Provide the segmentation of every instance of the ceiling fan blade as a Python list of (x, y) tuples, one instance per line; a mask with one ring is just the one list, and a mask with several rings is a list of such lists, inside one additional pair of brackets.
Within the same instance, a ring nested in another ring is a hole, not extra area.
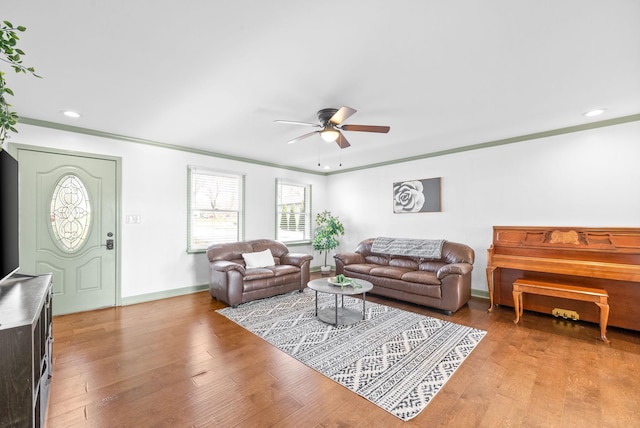
[(342, 149), (346, 148), (350, 146), (350, 144), (341, 132), (339, 135), (337, 139), (336, 138), (336, 142), (341, 149)]
[(274, 122), (279, 123), (290, 124), (299, 125), (316, 127), (320, 127), (320, 125), (316, 123), (302, 122), (298, 121), (280, 120), (274, 120)]
[(341, 130), (350, 131), (372, 132), (381, 133), (388, 133), (391, 127), (387, 126), (383, 126), (361, 125), (355, 125), (347, 124), (349, 125), (344, 125), (340, 127)]
[(330, 123), (334, 125), (339, 125), (345, 120), (357, 112), (357, 110), (351, 108), (346, 106), (343, 106), (333, 115), (329, 121)]
[(309, 137), (315, 134), (317, 134), (322, 131), (315, 131), (308, 133), (293, 139), (287, 142), (288, 144), (292, 144), (297, 142), (301, 140)]

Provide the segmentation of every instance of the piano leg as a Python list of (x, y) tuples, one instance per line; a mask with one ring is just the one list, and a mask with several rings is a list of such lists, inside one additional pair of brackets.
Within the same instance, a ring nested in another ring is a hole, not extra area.
[(516, 314), (516, 318), (513, 323), (518, 324), (519, 320), (523, 313), (523, 300), (522, 293), (523, 292), (514, 290), (512, 293), (513, 295), (514, 305), (514, 309)]
[(610, 342), (606, 336), (606, 332), (608, 320), (609, 312), (609, 306), (607, 302), (595, 302), (598, 307), (599, 307), (600, 311), (600, 322), (601, 338), (605, 343), (610, 344)]
[(494, 307), (494, 289), (493, 272), (494, 272), (496, 268), (490, 266), (486, 268), (486, 274), (489, 294), (490, 300), (490, 307), (488, 308), (488, 312), (492, 312), (492, 311)]

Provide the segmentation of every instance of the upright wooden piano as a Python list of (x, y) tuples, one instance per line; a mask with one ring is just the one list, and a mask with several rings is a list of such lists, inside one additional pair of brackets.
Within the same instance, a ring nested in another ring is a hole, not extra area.
[[(493, 226), (493, 242), (488, 251), (488, 262), (486, 272), (491, 303), (489, 311), (496, 305), (513, 306), (512, 285), (516, 279), (521, 278), (604, 289), (608, 292), (610, 309), (609, 325), (640, 331), (640, 228), (531, 227)], [(598, 307), (590, 303), (545, 296), (527, 295), (524, 301), (524, 309), (551, 314), (555, 308), (577, 311), (580, 319), (597, 323), (599, 319)]]

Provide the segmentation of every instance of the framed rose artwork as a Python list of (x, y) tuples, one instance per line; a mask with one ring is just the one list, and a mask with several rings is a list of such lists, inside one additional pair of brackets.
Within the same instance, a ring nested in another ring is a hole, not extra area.
[(441, 211), (441, 177), (435, 178), (397, 182), (393, 184), (393, 212), (396, 213), (437, 212)]

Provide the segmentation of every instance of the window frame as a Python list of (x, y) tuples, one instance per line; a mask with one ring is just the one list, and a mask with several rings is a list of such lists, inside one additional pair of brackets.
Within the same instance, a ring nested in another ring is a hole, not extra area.
[[(312, 215), (312, 185), (308, 183), (300, 183), (290, 179), (276, 178), (275, 201), (275, 239), (286, 244), (291, 246), (296, 245), (310, 245), (312, 241), (311, 227)], [(279, 231), (281, 230), (280, 225), (283, 204), (281, 198), (282, 191), (281, 193), (282, 186), (290, 186), (301, 187), (305, 189), (305, 194), (304, 209), (306, 224), (302, 239), (286, 240), (281, 237)]]
[(245, 228), (245, 193), (246, 174), (215, 169), (211, 168), (192, 165), (187, 165), (187, 253), (204, 253), (210, 242), (203, 246), (193, 245), (193, 222), (194, 218), (192, 214), (195, 211), (207, 211), (200, 208), (193, 206), (194, 200), (193, 188), (196, 175), (205, 175), (222, 178), (233, 178), (238, 180), (237, 196), (238, 206), (238, 210), (209, 210), (212, 212), (237, 212), (237, 218), (236, 241), (219, 241), (222, 242), (239, 242), (244, 240)]

